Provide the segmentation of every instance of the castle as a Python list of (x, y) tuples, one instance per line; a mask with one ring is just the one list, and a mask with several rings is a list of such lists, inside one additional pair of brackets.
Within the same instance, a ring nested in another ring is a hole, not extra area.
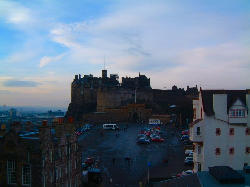
[[(119, 82), (119, 76), (116, 74), (111, 74), (108, 78), (107, 70), (102, 70), (102, 77), (95, 77), (92, 75), (76, 75), (71, 85), (71, 102), (69, 105), (66, 117), (72, 117), (78, 121), (120, 121), (146, 121), (154, 114), (164, 114), (169, 113), (169, 106), (174, 104), (183, 107), (188, 107), (192, 106), (192, 100), (190, 97), (198, 97), (198, 91), (197, 86), (192, 88), (187, 87), (186, 91), (175, 86), (172, 87), (172, 90), (166, 90), (152, 89), (150, 83), (150, 78), (148, 78), (144, 75), (139, 74), (139, 76), (134, 78), (128, 77), (122, 77), (121, 82)], [(191, 118), (191, 114), (187, 114)]]

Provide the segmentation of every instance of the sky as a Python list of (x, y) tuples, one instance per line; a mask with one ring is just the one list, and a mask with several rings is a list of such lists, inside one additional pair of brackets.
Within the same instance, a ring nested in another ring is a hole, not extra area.
[(30, 1), (20, 0), (0, 0), (0, 105), (31, 106), (67, 107), (70, 102), (70, 86), (75, 74), (92, 74), (96, 76), (100, 76), (105, 63), (108, 73), (118, 73), (120, 77), (125, 76), (138, 76), (139, 72), (151, 78), (151, 88), (170, 89), (174, 85), (181, 87), (193, 86), (197, 85), (205, 89), (250, 89), (250, 0), (244, 0), (170, 0), (100, 0), (34, 0)]

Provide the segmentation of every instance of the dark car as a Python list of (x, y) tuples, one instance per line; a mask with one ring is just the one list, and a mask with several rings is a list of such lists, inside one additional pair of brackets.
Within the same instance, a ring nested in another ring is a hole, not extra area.
[(146, 138), (139, 138), (137, 141), (137, 143), (142, 144), (149, 144), (150, 142), (150, 140)]
[(193, 165), (193, 157), (186, 157), (184, 162), (186, 166), (187, 165)]
[(189, 136), (187, 135), (183, 135), (181, 138), (182, 141), (187, 140), (189, 140)]

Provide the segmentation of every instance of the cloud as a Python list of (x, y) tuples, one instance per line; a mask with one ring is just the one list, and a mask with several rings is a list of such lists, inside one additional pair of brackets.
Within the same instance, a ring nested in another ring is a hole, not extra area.
[[(75, 22), (67, 24), (63, 23), (58, 23), (50, 32), (51, 39), (55, 42), (67, 48), (69, 52), (67, 60), (72, 64), (97, 64), (101, 65), (105, 55), (108, 66), (112, 67), (112, 71), (128, 72), (132, 73), (140, 71), (150, 72), (165, 71), (170, 71), (176, 69), (176, 67), (195, 68), (192, 64), (213, 69), (212, 64), (222, 63), (241, 64), (246, 63), (248, 56), (249, 45), (242, 42), (242, 38), (247, 38), (248, 36), (242, 34), (237, 36), (236, 34), (240, 34), (239, 30), (243, 29), (244, 17), (240, 23), (234, 19), (217, 14), (202, 13), (196, 10), (193, 14), (188, 14), (184, 10), (164, 1), (160, 1), (156, 3), (138, 3), (126, 4), (126, 6), (119, 6), (113, 11), (99, 18), (80, 22)], [(214, 20), (212, 23), (211, 18)]]
[(36, 87), (40, 85), (41, 83), (33, 81), (18, 80), (12, 79), (11, 80), (7, 80), (3, 82), (3, 85), (6, 87)]
[(30, 9), (25, 7), (18, 3), (13, 1), (0, 1), (0, 17), (1, 17), (8, 23), (17, 24), (15, 25), (28, 24), (33, 23), (33, 19), (31, 15), (31, 11)]
[(52, 62), (55, 62), (60, 60), (66, 55), (64, 54), (59, 54), (61, 55), (51, 57), (47, 56), (45, 56), (41, 58), (39, 66), (40, 68), (43, 67), (48, 64)]

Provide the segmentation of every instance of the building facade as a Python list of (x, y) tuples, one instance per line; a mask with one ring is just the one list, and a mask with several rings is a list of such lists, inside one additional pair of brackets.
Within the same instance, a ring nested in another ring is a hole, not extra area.
[(250, 116), (248, 112), (250, 105), (250, 90), (201, 90), (199, 94), (199, 98), (193, 101), (193, 111), (194, 109), (193, 121), (190, 125), (190, 138), (194, 145), (194, 171), (208, 171), (208, 167), (219, 166), (229, 166), (236, 170), (242, 170), (243, 167), (250, 164)]
[(74, 132), (75, 128), (74, 124), (50, 124), (49, 126), (45, 120), (38, 131), (21, 131), (11, 130), (5, 133), (0, 140), (0, 186), (19, 186), (17, 187), (26, 186), (49, 187), (77, 187), (81, 186), (81, 152), (79, 152), (77, 138)]

